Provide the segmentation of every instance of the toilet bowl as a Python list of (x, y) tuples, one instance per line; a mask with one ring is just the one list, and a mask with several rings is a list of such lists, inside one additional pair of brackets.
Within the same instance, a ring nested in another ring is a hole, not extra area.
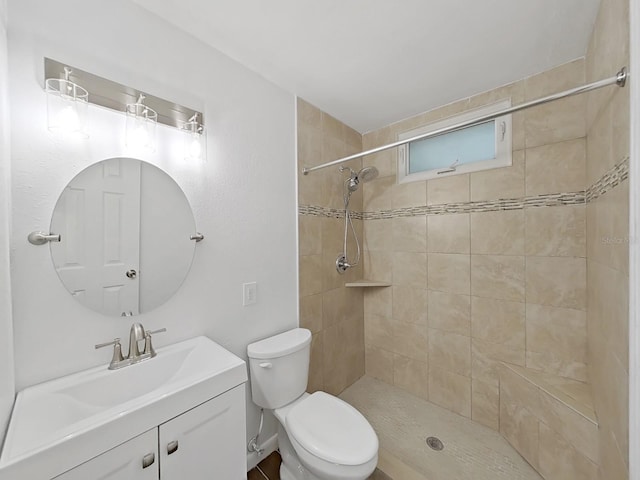
[(305, 393), (308, 375), (311, 334), (309, 330), (298, 328), (248, 345), (248, 351), (253, 402), (262, 407), (272, 410), (279, 422), (278, 443), (282, 459), (280, 475), (282, 480), (363, 480), (369, 477), (376, 467), (378, 458), (378, 439), (373, 429), (365, 418), (355, 408), (334, 396), (324, 392)]

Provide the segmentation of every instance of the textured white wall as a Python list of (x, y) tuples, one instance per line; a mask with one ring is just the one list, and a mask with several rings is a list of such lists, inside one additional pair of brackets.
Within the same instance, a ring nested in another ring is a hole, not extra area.
[[(166, 327), (168, 332), (155, 338), (158, 346), (205, 334), (244, 359), (248, 342), (297, 326), (295, 123), (295, 98), (223, 55), (126, 0), (61, 0), (53, 3), (36, 0), (9, 0), (9, 70), (10, 76), (13, 210), (12, 219), (12, 277), (15, 342), (16, 384), (18, 389), (56, 377), (108, 362), (111, 352), (94, 350), (93, 344), (128, 335), (130, 319), (108, 318), (78, 306), (58, 280), (46, 246), (30, 246), (25, 237), (33, 230), (47, 229), (57, 197), (70, 179), (86, 166), (102, 159), (129, 155), (124, 146), (124, 115), (92, 106), (90, 140), (64, 141), (52, 138), (46, 128), (46, 109), (42, 75), (45, 56), (204, 112), (208, 134), (207, 162), (188, 165), (180, 156), (181, 142), (175, 129), (158, 126), (158, 152), (140, 157), (170, 173), (184, 190), (193, 207), (197, 227), (207, 238), (198, 245), (191, 272), (178, 293), (161, 308), (137, 318), (149, 329)], [(258, 304), (242, 308), (241, 283), (258, 281)], [(257, 411), (248, 400), (248, 430), (252, 436), (257, 425)]]
[(8, 81), (7, 62), (7, 41), (6, 22), (7, 6), (5, 0), (0, 0), (0, 446), (2, 445), (4, 429), (12, 408), (14, 395), (13, 340), (11, 312), (11, 297), (9, 257), (10, 193), (10, 162), (9, 129)]

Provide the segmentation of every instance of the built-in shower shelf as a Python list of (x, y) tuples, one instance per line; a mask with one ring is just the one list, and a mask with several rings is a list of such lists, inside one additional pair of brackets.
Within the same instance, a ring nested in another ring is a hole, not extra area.
[(391, 283), (385, 282), (376, 281), (368, 280), (360, 280), (358, 281), (345, 283), (345, 287), (357, 288), (360, 287), (387, 287), (391, 286)]

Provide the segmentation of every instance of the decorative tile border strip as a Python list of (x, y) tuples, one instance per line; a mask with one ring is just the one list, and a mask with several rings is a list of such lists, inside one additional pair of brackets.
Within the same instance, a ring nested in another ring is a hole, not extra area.
[[(546, 194), (516, 198), (485, 201), (464, 202), (422, 206), (408, 207), (370, 212), (352, 212), (352, 218), (363, 220), (372, 220), (419, 216), (515, 210), (520, 210), (526, 208), (547, 207), (584, 204), (595, 200), (617, 186), (627, 178), (629, 173), (629, 157), (627, 157), (604, 174), (600, 179), (586, 190), (567, 193)], [(303, 205), (299, 207), (299, 214), (330, 218), (344, 218), (344, 210), (316, 206)]]
[(586, 199), (587, 203), (595, 200), (617, 186), (629, 177), (629, 157), (627, 157), (608, 171), (595, 183), (586, 190)]

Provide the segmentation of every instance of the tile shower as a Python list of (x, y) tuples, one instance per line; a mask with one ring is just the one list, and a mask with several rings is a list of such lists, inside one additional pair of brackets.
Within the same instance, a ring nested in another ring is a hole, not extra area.
[[(352, 204), (361, 215), (357, 224), (364, 237), (363, 265), (343, 277), (334, 272), (335, 257), (341, 250), (341, 177), (336, 167), (299, 177), (301, 325), (314, 331), (310, 391), (322, 388), (338, 394), (364, 373), (499, 432), (545, 479), (566, 478), (568, 471), (583, 478), (628, 478), (627, 350), (628, 260), (628, 88), (611, 88), (554, 102), (513, 115), (513, 166), (409, 184), (396, 184), (396, 154), (393, 149), (355, 162), (353, 168), (371, 165), (379, 169), (381, 177), (363, 186)], [(618, 0), (603, 0), (586, 56), (551, 70), (359, 136), (346, 126), (299, 99), (299, 169), (395, 141), (399, 133), (509, 97), (514, 105), (607, 77), (628, 62), (628, 3)], [(346, 281), (360, 278), (389, 282), (392, 287), (360, 289), (344, 287)], [(585, 446), (576, 431), (591, 443)]]

